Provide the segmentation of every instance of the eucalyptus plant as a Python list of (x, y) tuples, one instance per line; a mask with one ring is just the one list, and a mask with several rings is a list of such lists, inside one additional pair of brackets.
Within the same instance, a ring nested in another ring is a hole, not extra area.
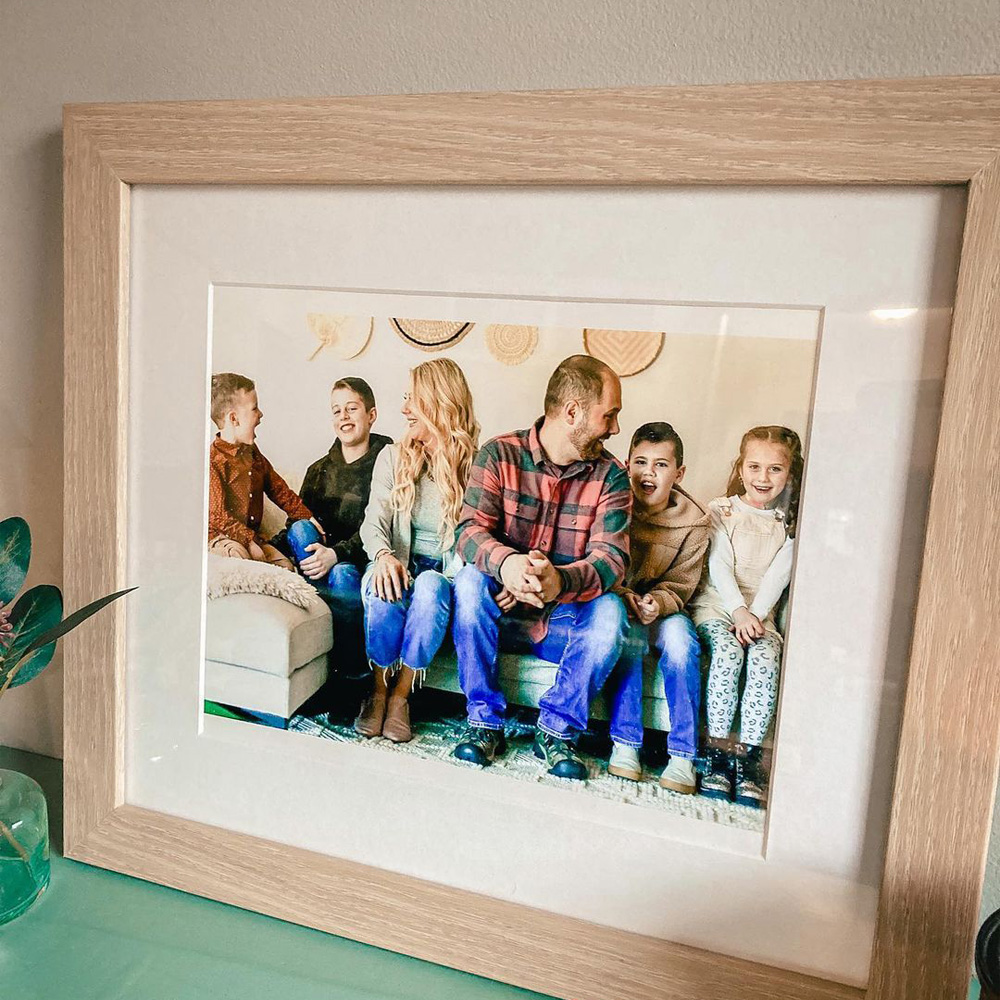
[[(31, 536), (27, 522), (21, 517), (10, 517), (0, 522), (0, 699), (9, 688), (24, 684), (38, 676), (52, 661), (58, 639), (72, 630), (107, 605), (136, 588), (130, 588), (101, 598), (63, 618), (63, 595), (57, 586), (39, 585), (30, 588), (18, 597), (27, 575), (31, 553)], [(0, 819), (0, 835), (9, 842), (27, 864), (27, 855), (8, 826)]]

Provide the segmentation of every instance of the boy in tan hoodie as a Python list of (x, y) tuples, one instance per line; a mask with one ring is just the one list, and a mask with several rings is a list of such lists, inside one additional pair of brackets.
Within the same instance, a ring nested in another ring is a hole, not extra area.
[(608, 768), (609, 773), (632, 780), (641, 780), (639, 756), (643, 735), (643, 657), (650, 648), (657, 651), (671, 723), (668, 739), (669, 762), (660, 779), (661, 786), (687, 795), (696, 792), (695, 759), (701, 694), (700, 645), (692, 620), (682, 611), (700, 580), (709, 540), (711, 521), (709, 513), (678, 485), (684, 476), (683, 443), (671, 425), (662, 421), (642, 425), (634, 434), (629, 449), (628, 469), (634, 500), (630, 532), (631, 562), (623, 585), (617, 589), (627, 609), (631, 623), (630, 633), (606, 690), (610, 709), (610, 730), (614, 745)]

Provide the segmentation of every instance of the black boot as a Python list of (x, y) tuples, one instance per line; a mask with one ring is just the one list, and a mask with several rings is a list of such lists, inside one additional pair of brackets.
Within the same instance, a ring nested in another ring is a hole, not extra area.
[(767, 800), (767, 781), (762, 762), (762, 750), (761, 746), (747, 745), (740, 748), (743, 752), (738, 751), (735, 757), (734, 780), (735, 788), (734, 797), (735, 803), (754, 808), (765, 808)]
[(700, 793), (705, 796), (711, 798), (723, 799), (728, 801), (732, 799), (733, 780), (732, 776), (733, 766), (733, 757), (724, 750), (716, 747), (708, 747), (706, 753), (710, 771), (701, 779)]

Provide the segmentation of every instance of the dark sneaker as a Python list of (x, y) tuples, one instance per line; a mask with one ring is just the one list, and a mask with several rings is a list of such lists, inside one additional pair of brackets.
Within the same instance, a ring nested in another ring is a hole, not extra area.
[(588, 776), (588, 769), (579, 756), (573, 743), (568, 740), (556, 738), (539, 730), (536, 734), (533, 749), (534, 754), (545, 761), (548, 772), (554, 776), (577, 780), (585, 780)]
[(506, 750), (506, 741), (504, 731), (474, 726), (469, 726), (463, 733), (460, 741), (452, 753), (456, 758), (484, 766), (492, 762), (498, 755), (502, 755)]
[(708, 748), (708, 760), (709, 772), (701, 778), (700, 793), (707, 797), (728, 800), (732, 800), (732, 790), (733, 786), (732, 775), (733, 762), (731, 757), (723, 750), (716, 748)]
[(746, 756), (736, 756), (734, 764), (734, 801), (738, 804), (755, 808), (765, 808), (767, 795), (766, 779), (761, 762), (761, 749), (755, 746), (748, 746)]

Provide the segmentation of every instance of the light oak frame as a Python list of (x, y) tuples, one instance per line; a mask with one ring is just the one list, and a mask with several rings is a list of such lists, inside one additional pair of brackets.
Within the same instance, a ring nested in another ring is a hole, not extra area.
[(892, 1000), (965, 996), (981, 888), (1000, 745), (1000, 570), (995, 522), (1000, 490), (1000, 77), (691, 88), (72, 106), (65, 107), (65, 591), (70, 607), (126, 586), (129, 214), (130, 184), (502, 185), (967, 185), (968, 207), (870, 983), (861, 990), (612, 929), (136, 808), (124, 801), (125, 609), (120, 603), (65, 640), (65, 851), (67, 856), (467, 971), (575, 1000), (848, 998)]

